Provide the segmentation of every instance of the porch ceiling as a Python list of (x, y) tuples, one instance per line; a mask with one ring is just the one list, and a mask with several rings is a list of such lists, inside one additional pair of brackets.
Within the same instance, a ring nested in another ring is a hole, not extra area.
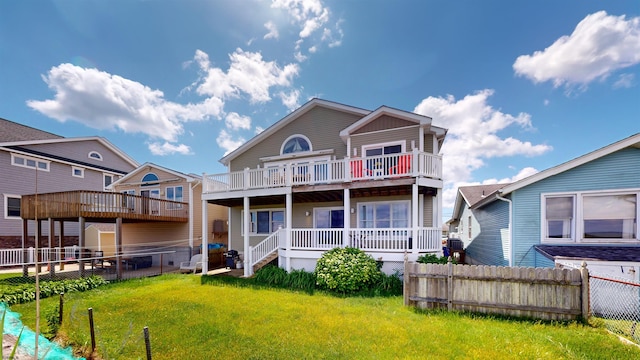
[[(397, 196), (406, 196), (411, 195), (414, 179), (401, 179), (399, 180), (394, 180), (393, 185), (386, 183), (388, 182), (372, 181), (355, 182), (348, 184), (335, 184), (308, 186), (297, 186), (292, 188), (293, 199), (293, 203), (328, 202), (343, 201), (344, 189), (349, 187), (352, 198)], [(250, 200), (251, 205), (265, 205), (284, 204), (286, 200), (283, 194), (253, 197)], [(243, 198), (238, 193), (239, 197), (211, 200), (209, 200), (209, 203), (230, 207), (243, 206)], [(432, 196), (436, 194), (436, 189), (425, 187), (419, 187), (419, 193), (422, 194)]]

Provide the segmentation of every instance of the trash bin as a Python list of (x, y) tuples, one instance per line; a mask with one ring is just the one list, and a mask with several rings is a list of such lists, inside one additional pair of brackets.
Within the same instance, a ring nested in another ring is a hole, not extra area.
[(225, 254), (225, 259), (226, 267), (230, 269), (234, 269), (236, 268), (235, 263), (236, 261), (239, 257), (238, 252), (235, 250), (230, 250)]

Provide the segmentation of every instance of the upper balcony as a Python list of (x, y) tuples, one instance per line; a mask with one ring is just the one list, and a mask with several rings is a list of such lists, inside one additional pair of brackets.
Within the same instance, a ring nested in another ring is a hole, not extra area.
[(27, 195), (21, 196), (21, 218), (30, 220), (51, 218), (56, 219), (66, 219), (73, 220), (82, 217), (91, 222), (100, 222), (118, 218), (122, 218), (124, 222), (166, 221), (175, 222), (188, 222), (188, 203), (171, 201), (155, 198), (112, 192), (107, 192), (80, 190), (72, 191)]
[(228, 192), (296, 186), (346, 183), (367, 180), (385, 180), (410, 177), (427, 179), (442, 180), (442, 156), (421, 152), (415, 150), (412, 152), (391, 154), (358, 158), (345, 158), (336, 160), (306, 161), (298, 158), (287, 164), (273, 167), (257, 168), (219, 174), (203, 175), (203, 194)]

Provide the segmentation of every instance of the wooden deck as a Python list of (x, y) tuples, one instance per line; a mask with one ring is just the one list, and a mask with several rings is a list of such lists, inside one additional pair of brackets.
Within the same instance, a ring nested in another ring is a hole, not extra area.
[(178, 202), (142, 196), (111, 192), (89, 191), (75, 191), (25, 195), (21, 199), (21, 217), (26, 220), (45, 219), (50, 218), (58, 220), (76, 221), (81, 217), (90, 222), (101, 222), (110, 221), (117, 218), (121, 218), (123, 222), (146, 222), (153, 221), (188, 222), (188, 204), (184, 202)]

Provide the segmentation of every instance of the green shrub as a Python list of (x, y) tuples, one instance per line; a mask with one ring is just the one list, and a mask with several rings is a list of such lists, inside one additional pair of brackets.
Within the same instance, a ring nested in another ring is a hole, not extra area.
[[(420, 256), (419, 256), (416, 262), (420, 263), (424, 263), (447, 264), (448, 262), (448, 258), (443, 256), (439, 257), (435, 254), (425, 254)], [(457, 263), (456, 261), (452, 259), (452, 261), (455, 265)]]
[(45, 309), (44, 314), (43, 314), (47, 324), (46, 328), (42, 331), (42, 335), (46, 337), (46, 338), (50, 340), (54, 338), (57, 335), (60, 325), (59, 303), (54, 305), (49, 307)]
[(380, 278), (382, 273), (378, 270), (378, 266), (375, 259), (358, 248), (346, 247), (344, 248), (335, 248), (323, 254), (317, 262), (315, 270), (316, 279), (316, 283), (320, 288), (345, 294), (352, 293), (371, 288)]
[[(78, 291), (86, 291), (108, 283), (107, 281), (100, 277), (96, 276), (92, 276), (87, 278), (56, 281), (44, 281), (39, 284), (40, 290), (40, 298), (44, 298), (65, 292)], [(0, 302), (4, 302), (9, 305), (34, 301), (36, 297), (35, 284), (27, 283), (21, 285), (4, 287), (3, 291), (0, 295)]]
[(315, 286), (315, 274), (301, 270), (293, 270), (289, 273), (284, 269), (273, 265), (269, 265), (257, 271), (254, 277), (254, 283), (258, 285), (304, 291), (309, 293), (313, 293)]

